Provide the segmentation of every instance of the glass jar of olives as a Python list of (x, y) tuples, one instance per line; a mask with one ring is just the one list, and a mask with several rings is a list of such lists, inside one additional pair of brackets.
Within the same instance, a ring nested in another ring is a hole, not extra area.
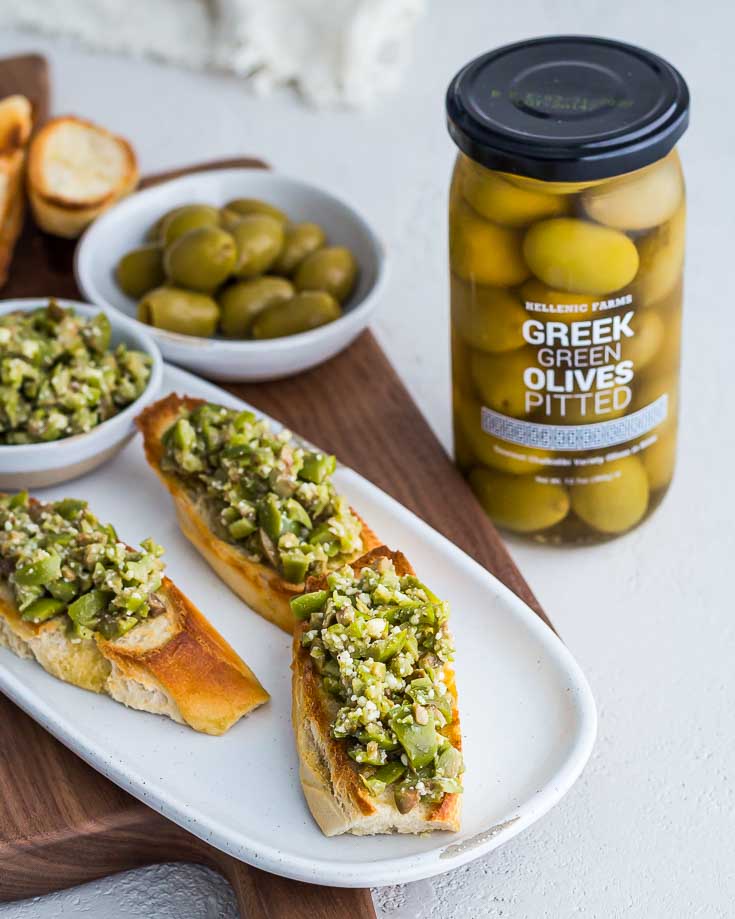
[(689, 94), (682, 76), (665, 61), (636, 47), (596, 38), (555, 37), (510, 45), (471, 61), (452, 81), (447, 94), (448, 129), (459, 149), (450, 190), (449, 223), (455, 459), (491, 518), (501, 527), (546, 543), (591, 543), (613, 538), (638, 525), (659, 504), (671, 481), (675, 463), (685, 224), (685, 189), (676, 143), (688, 124)]

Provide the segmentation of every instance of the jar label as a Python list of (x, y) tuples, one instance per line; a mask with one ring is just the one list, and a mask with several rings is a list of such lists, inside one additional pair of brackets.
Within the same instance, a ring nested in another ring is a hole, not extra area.
[(635, 412), (613, 420), (575, 425), (558, 425), (532, 422), (509, 417), (483, 406), (481, 422), (483, 431), (498, 438), (521, 446), (559, 451), (578, 451), (605, 448), (623, 443), (646, 434), (666, 420), (668, 413), (668, 395), (664, 394), (650, 404)]
[[(584, 305), (594, 313), (594, 317), (569, 320), (529, 318), (522, 325), (523, 340), (534, 349), (535, 361), (523, 371), (523, 384), (525, 388), (525, 413), (546, 416), (552, 424), (556, 421), (567, 423), (603, 420), (606, 414), (616, 417), (628, 408), (632, 398), (631, 384), (634, 377), (634, 361), (626, 355), (627, 343), (635, 338), (636, 332), (631, 324), (635, 316), (631, 294), (609, 300)], [(527, 310), (547, 305), (527, 301), (525, 305)], [(615, 310), (614, 315), (603, 315), (606, 310)]]

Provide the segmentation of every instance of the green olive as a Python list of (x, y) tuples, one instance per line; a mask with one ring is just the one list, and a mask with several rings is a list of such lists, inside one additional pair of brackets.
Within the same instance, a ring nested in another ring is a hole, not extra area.
[(536, 220), (561, 215), (568, 212), (569, 206), (568, 199), (562, 196), (549, 194), (542, 191), (525, 189), (508, 182), (497, 173), (463, 157), (462, 166), (461, 188), (464, 198), (478, 214), (495, 223), (510, 227), (524, 227)]
[(294, 295), (294, 289), (291, 283), (284, 278), (268, 276), (264, 276), (250, 280), (236, 282), (225, 288), (218, 297), (221, 309), (221, 328), (224, 335), (231, 338), (246, 338), (255, 317), (268, 307), (288, 300)]
[(529, 270), (524, 260), (521, 247), (523, 237), (521, 231), (501, 227), (482, 218), (467, 205), (460, 202), (452, 210), (450, 225), (450, 263), (453, 271), (466, 281), (487, 286), (502, 287), (520, 285), (529, 275)]
[(630, 323), (630, 327), (634, 334), (632, 338), (624, 338), (621, 345), (621, 356), (623, 360), (632, 360), (634, 372), (638, 373), (649, 365), (656, 357), (663, 345), (666, 333), (664, 323), (656, 311), (650, 310), (637, 311)]
[(466, 472), (476, 463), (477, 459), (462, 425), (458, 421), (457, 417), (455, 416), (453, 427), (453, 441), (454, 447), (453, 451), (454, 461), (460, 469)]
[(146, 242), (161, 242), (161, 232), (164, 220), (168, 215), (169, 212), (161, 216), (149, 227), (145, 234), (144, 238)]
[(680, 358), (682, 331), (682, 318), (681, 307), (662, 313), (655, 311), (651, 314), (660, 316), (664, 330), (662, 342), (656, 354), (646, 366), (646, 376), (659, 377), (675, 372), (679, 365)]
[(232, 232), (235, 242), (237, 254), (234, 269), (235, 276), (242, 279), (253, 278), (269, 270), (281, 252), (284, 240), (284, 228), (280, 221), (266, 214), (253, 214), (243, 217), (234, 227)]
[(534, 448), (528, 448), (504, 441), (484, 431), (481, 425), (481, 404), (469, 397), (455, 401), (455, 427), (464, 434), (466, 441), (466, 451), (471, 452), (476, 461), (493, 468), (516, 475), (538, 472), (551, 458), (551, 452)]
[(639, 265), (638, 252), (633, 241), (620, 231), (590, 223), (583, 220), (561, 217), (535, 223), (527, 232), (523, 242), (523, 253), (528, 264), (535, 275), (552, 288), (579, 293), (601, 295), (618, 290), (631, 282), (635, 276)]
[(634, 289), (635, 299), (643, 306), (658, 305), (670, 297), (680, 283), (683, 269), (685, 248), (686, 208), (683, 203), (672, 218), (658, 229), (642, 238), (638, 244), (640, 268)]
[(245, 215), (224, 208), (220, 210), (220, 225), (231, 234), (235, 227)]
[(587, 189), (595, 186), (606, 180), (601, 179), (578, 182), (556, 182), (532, 178), (504, 172), (499, 172), (500, 176), (510, 183), (520, 188), (531, 191), (557, 195), (568, 195), (577, 194)]
[(580, 471), (576, 474), (576, 483), (570, 487), (572, 509), (589, 526), (603, 533), (616, 534), (624, 532), (636, 525), (646, 513), (649, 499), (649, 483), (643, 464), (637, 456), (628, 456)]
[(267, 215), (277, 220), (284, 225), (288, 222), (288, 217), (282, 210), (267, 202), (259, 199), (249, 198), (238, 198), (227, 202), (222, 210), (230, 212), (230, 219), (233, 214), (241, 217), (245, 216), (260, 215)]
[(219, 211), (214, 207), (203, 204), (193, 204), (180, 207), (171, 212), (164, 217), (160, 227), (160, 236), (163, 244), (167, 246), (190, 231), (204, 226), (215, 227), (219, 225)]
[(272, 269), (279, 274), (290, 275), (295, 271), (304, 259), (321, 248), (327, 239), (323, 229), (316, 223), (304, 222), (287, 226), (283, 248)]
[(116, 280), (122, 291), (129, 296), (137, 299), (149, 290), (162, 284), (165, 279), (162, 258), (163, 254), (161, 246), (155, 242), (137, 248), (130, 251), (121, 258), (116, 268)]
[(641, 231), (663, 224), (671, 218), (681, 203), (684, 193), (684, 187), (678, 155), (674, 152), (662, 160), (650, 166), (605, 182), (590, 189), (582, 195), (582, 204), (587, 213), (597, 222), (616, 229), (632, 231)]
[(468, 284), (452, 275), (451, 282), (451, 298), (452, 318), (455, 326), (468, 344), (477, 349), (490, 352), (504, 352), (522, 347), (524, 343), (523, 326), (529, 316), (518, 297), (505, 289)]
[(673, 373), (657, 376), (653, 376), (646, 372), (643, 376), (636, 380), (633, 398), (630, 411), (637, 411), (653, 403), (663, 395), (667, 395), (667, 417), (658, 430), (675, 425), (678, 413), (678, 381), (677, 374)]
[(294, 277), (294, 283), (298, 291), (321, 290), (328, 292), (341, 304), (352, 294), (357, 278), (357, 267), (354, 257), (348, 248), (337, 246), (333, 246), (320, 249), (305, 258), (298, 267)]
[(522, 348), (518, 350), (501, 354), (492, 354), (479, 351), (473, 351), (470, 358), (472, 376), (477, 390), (486, 406), (500, 413), (514, 417), (522, 417), (532, 410), (526, 403), (527, 388), (524, 382), (524, 371), (529, 367), (538, 367), (535, 351), (531, 348)]
[(646, 472), (651, 490), (656, 490), (667, 486), (673, 477), (676, 459), (676, 428), (673, 426), (662, 431), (655, 442), (644, 449), (641, 455), (642, 462)]
[(304, 291), (295, 295), (292, 299), (266, 308), (254, 321), (251, 330), (254, 339), (269, 339), (295, 335), (332, 322), (341, 316), (341, 308), (335, 298), (325, 291)]
[(516, 476), (478, 467), (471, 471), (468, 482), (486, 512), (497, 525), (516, 532), (530, 533), (547, 529), (561, 522), (568, 514), (570, 507), (569, 494), (562, 485), (540, 482), (533, 476)]
[(139, 301), (137, 315), (139, 320), (157, 328), (188, 335), (210, 337), (215, 333), (219, 317), (219, 308), (212, 298), (203, 294), (175, 287), (160, 287), (149, 292)]
[(177, 239), (165, 249), (164, 264), (167, 277), (176, 285), (203, 292), (210, 292), (217, 288), (232, 272), (236, 262), (236, 244), (231, 235), (218, 227), (204, 226), (192, 230)]
[(453, 386), (459, 393), (476, 398), (475, 388), (471, 373), (470, 362), (471, 350), (455, 327), (451, 327), (451, 346), (452, 376)]

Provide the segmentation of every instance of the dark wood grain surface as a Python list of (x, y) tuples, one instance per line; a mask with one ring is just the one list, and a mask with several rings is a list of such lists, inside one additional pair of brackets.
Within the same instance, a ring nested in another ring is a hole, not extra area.
[[(243, 916), (253, 919), (368, 919), (375, 916), (369, 891), (316, 887), (279, 878), (243, 864), (209, 847), (123, 792), (70, 753), (4, 697), (0, 696), (0, 900), (11, 900), (61, 889), (126, 869), (156, 862), (182, 860), (204, 863), (222, 873), (232, 883)], [(315, 370), (287, 380), (262, 384), (229, 386), (230, 390), (288, 424), (292, 429), (330, 451), (415, 512), (496, 575), (545, 619), (543, 612), (490, 524), (371, 334), (367, 331), (345, 352)], [(43, 235), (28, 218), (3, 296), (79, 296), (72, 272), (74, 244)], [(45, 61), (37, 55), (0, 61), (0, 97), (12, 92), (25, 92), (32, 100), (40, 120), (48, 112), (48, 80)], [(259, 160), (239, 159), (192, 167), (232, 166), (264, 167)], [(145, 180), (149, 185), (191, 170), (185, 168)]]

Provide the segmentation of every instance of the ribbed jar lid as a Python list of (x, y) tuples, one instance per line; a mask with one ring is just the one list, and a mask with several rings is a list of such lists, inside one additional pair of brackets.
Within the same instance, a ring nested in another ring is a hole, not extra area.
[(556, 36), (521, 42), (499, 48), (471, 61), (454, 77), (447, 91), (446, 103), (449, 132), (459, 148), (471, 158), (487, 167), (548, 181), (580, 181), (604, 178), (629, 172), (659, 160), (669, 152), (687, 128), (689, 113), (689, 91), (681, 74), (662, 58), (638, 47), (606, 39), (581, 36)]

